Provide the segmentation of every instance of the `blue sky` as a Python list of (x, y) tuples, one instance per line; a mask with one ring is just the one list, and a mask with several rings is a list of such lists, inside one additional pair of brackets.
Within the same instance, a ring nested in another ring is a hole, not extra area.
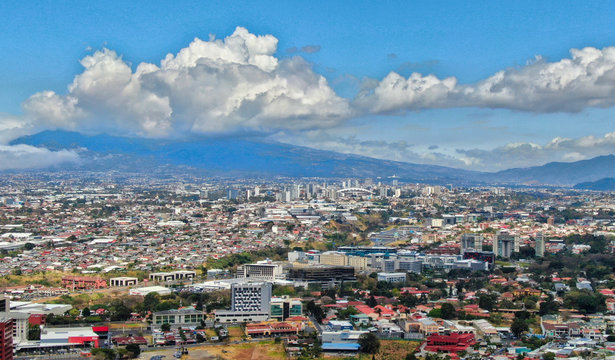
[[(169, 133), (177, 136), (179, 128), (210, 136), (229, 131), (250, 132), (272, 139), (320, 148), (412, 162), (422, 162), (486, 170), (537, 164), (557, 160), (570, 161), (612, 152), (614, 146), (605, 135), (615, 131), (612, 103), (600, 95), (601, 88), (563, 94), (562, 100), (545, 109), (528, 99), (512, 100), (502, 104), (500, 99), (487, 98), (456, 100), (466, 85), (471, 87), (501, 71), (511, 68), (522, 69), (538, 55), (551, 64), (571, 57), (570, 50), (591, 47), (601, 50), (615, 45), (615, 29), (612, 25), (615, 2), (531, 1), (436, 1), (424, 2), (390, 1), (359, 2), (353, 1), (268, 1), (248, 2), (216, 1), (132, 2), (102, 1), (84, 3), (80, 1), (2, 1), (0, 5), (0, 109), (10, 120), (34, 123), (31, 129), (56, 127), (87, 131), (113, 131), (115, 125), (111, 122), (103, 128), (97, 128), (78, 117), (102, 118), (106, 112), (116, 117), (117, 109), (83, 108), (71, 117), (70, 126), (58, 119), (34, 119), (33, 110), (23, 104), (35, 94), (47, 91), (74, 99), (78, 106), (94, 99), (77, 92), (71, 95), (68, 87), (84, 69), (79, 61), (105, 48), (113, 51), (135, 71), (140, 63), (159, 64), (167, 54), (176, 54), (197, 38), (207, 42), (211, 33), (221, 40), (232, 35), (238, 25), (255, 35), (271, 35), (277, 39), (277, 50), (271, 56), (280, 61), (300, 57), (308, 65), (292, 65), (309, 78), (311, 72), (326, 79), (335, 99), (325, 115), (319, 111), (307, 110), (289, 114), (289, 118), (311, 118), (307, 124), (287, 126), (278, 108), (267, 107), (246, 117), (237, 115), (204, 119), (205, 124), (194, 125), (189, 118), (169, 125)], [(407, 79), (414, 71), (424, 76), (432, 74), (439, 80), (454, 76), (458, 85), (445, 99), (413, 100), (367, 99), (364, 104), (355, 105), (359, 90), (373, 90), (392, 71)], [(181, 110), (171, 101), (172, 118), (194, 116), (194, 112)], [(132, 131), (135, 136), (164, 136), (164, 132), (153, 132), (142, 127)], [(546, 144), (557, 138), (568, 139), (561, 146), (546, 149)], [(573, 103), (578, 92), (579, 105), (560, 110), (561, 104)], [(514, 89), (520, 94), (519, 86), (531, 87), (536, 84), (521, 82)], [(34, 104), (49, 111), (49, 102)], [(545, 98), (546, 103), (559, 95), (554, 93)], [(105, 98), (106, 103), (111, 107), (118, 102)], [(217, 127), (215, 121), (234, 124)], [(349, 103), (347, 110), (337, 97)], [(307, 45), (311, 51), (299, 51)]]

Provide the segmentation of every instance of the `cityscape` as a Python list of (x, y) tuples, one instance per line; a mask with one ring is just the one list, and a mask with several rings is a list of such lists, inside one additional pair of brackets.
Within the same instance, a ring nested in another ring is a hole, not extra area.
[(160, 2), (103, 0), (98, 2), (7, 2), (0, 5), (0, 167), (0, 360), (98, 359), (264, 360), (268, 359), (479, 360), (615, 359), (615, 35), (612, 24), (615, 2), (400, 2), (298, 1)]

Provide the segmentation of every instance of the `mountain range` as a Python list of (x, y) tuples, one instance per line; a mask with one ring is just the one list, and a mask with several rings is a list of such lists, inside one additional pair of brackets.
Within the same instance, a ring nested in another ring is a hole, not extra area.
[(63, 166), (63, 170), (111, 170), (154, 173), (162, 168), (211, 176), (245, 176), (334, 177), (383, 178), (395, 177), (406, 182), (426, 182), (436, 184), (454, 184), (459, 185), (484, 184), (539, 185), (571, 186), (584, 182), (590, 182), (609, 177), (615, 177), (615, 155), (598, 156), (592, 159), (567, 163), (553, 162), (540, 166), (510, 169), (497, 172), (480, 172), (433, 165), (427, 165), (377, 159), (351, 154), (345, 154), (279, 143), (239, 138), (206, 138), (186, 140), (166, 140), (122, 137), (103, 134), (97, 135), (86, 135), (75, 132), (55, 130), (17, 138), (10, 144), (26, 144), (53, 150), (76, 149), (83, 161)]

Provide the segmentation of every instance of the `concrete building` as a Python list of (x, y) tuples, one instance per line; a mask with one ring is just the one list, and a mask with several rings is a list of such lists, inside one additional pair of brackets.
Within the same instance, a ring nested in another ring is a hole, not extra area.
[(356, 271), (360, 271), (367, 270), (369, 266), (368, 265), (368, 260), (366, 257), (358, 256), (347, 256), (347, 263), (346, 265), (353, 267)]
[(120, 287), (133, 286), (138, 284), (138, 278), (132, 277), (117, 277), (113, 278), (110, 278), (109, 282), (110, 286), (115, 287)]
[(544, 257), (545, 247), (545, 243), (544, 236), (542, 232), (538, 232), (536, 235), (535, 242), (535, 256), (538, 257)]
[(13, 360), (13, 321), (9, 318), (3, 315), (0, 318), (0, 360)]
[(377, 276), (377, 280), (379, 281), (383, 281), (391, 283), (395, 283), (404, 282), (406, 281), (406, 273), (378, 273)]
[(150, 287), (134, 288), (129, 290), (129, 295), (145, 296), (150, 293), (154, 292), (160, 295), (169, 295), (172, 293), (170, 289), (165, 287), (159, 286), (148, 286)]
[(166, 282), (182, 280), (190, 280), (196, 278), (196, 272), (192, 271), (181, 270), (177, 271), (169, 272), (165, 272), (149, 273), (149, 281), (162, 282)]
[(215, 317), (216, 321), (230, 323), (246, 322), (265, 321), (269, 319), (271, 310), (270, 303), (272, 295), (272, 284), (267, 282), (251, 282), (247, 283), (233, 283), (231, 287), (231, 311), (219, 310), (215, 312)]
[(520, 245), (519, 236), (517, 235), (502, 232), (498, 232), (495, 237), (493, 243), (493, 251), (496, 255), (504, 258), (508, 258), (514, 253), (518, 253)]
[(320, 264), (338, 266), (346, 266), (347, 264), (347, 258), (345, 254), (341, 252), (333, 251), (328, 251), (320, 254)]
[(263, 260), (265, 261), (260, 261), (254, 264), (246, 264), (238, 267), (237, 272), (237, 278), (248, 278), (252, 280), (271, 281), (284, 278), (282, 266), (278, 264), (274, 264), (267, 260)]
[(283, 321), (290, 317), (299, 316), (303, 316), (303, 311), (301, 299), (281, 298), (275, 297), (270, 300), (270, 319), (279, 321)]
[(204, 318), (204, 314), (203, 311), (189, 307), (187, 308), (155, 312), (153, 315), (153, 323), (156, 327), (160, 327), (161, 325), (166, 323), (174, 327), (182, 327), (182, 328), (199, 326)]
[(469, 234), (463, 234), (461, 238), (461, 250), (462, 254), (467, 251), (482, 251), (483, 236), (479, 234), (467, 233)]

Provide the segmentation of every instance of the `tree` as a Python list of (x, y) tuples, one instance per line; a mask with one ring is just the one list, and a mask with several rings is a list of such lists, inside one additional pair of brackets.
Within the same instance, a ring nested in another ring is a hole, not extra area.
[(414, 352), (410, 353), (408, 353), (405, 358), (405, 360), (417, 360), (417, 358)]
[(557, 314), (559, 309), (559, 306), (553, 299), (551, 295), (548, 299), (540, 304), (539, 313), (540, 317), (548, 314)]
[(163, 323), (161, 326), (161, 331), (166, 332), (170, 331), (171, 327), (170, 324), (166, 323)]
[(452, 304), (448, 303), (444, 303), (441, 307), (441, 317), (446, 320), (453, 319), (456, 317), (456, 310), (454, 306)]
[(367, 300), (366, 304), (371, 307), (374, 307), (378, 305), (376, 304), (378, 304), (373, 295)]
[(24, 245), (24, 249), (26, 250), (30, 250), (34, 249), (35, 245), (31, 243), (27, 243)]
[(145, 295), (143, 303), (144, 309), (150, 311), (154, 311), (159, 304), (160, 303), (160, 299), (159, 294), (158, 294), (154, 292), (151, 292), (146, 295)]
[(528, 325), (525, 320), (519, 317), (515, 318), (510, 328), (512, 333), (518, 338), (522, 336), (524, 332), (528, 331), (529, 329)]
[(543, 360), (554, 360), (556, 358), (555, 353), (551, 352), (548, 352), (543, 355)]
[(371, 354), (375, 354), (379, 351), (380, 347), (380, 342), (376, 335), (370, 332), (362, 334), (359, 338), (360, 351), (364, 353)]
[(117, 355), (115, 350), (106, 348), (96, 348), (92, 349), (91, 353), (94, 359), (101, 360), (113, 360), (115, 359)]
[(91, 316), (91, 312), (89, 308), (87, 307), (86, 307), (82, 309), (81, 314), (83, 317), (87, 317)]
[(480, 308), (486, 310), (491, 311), (493, 308), (495, 304), (495, 298), (493, 295), (487, 294), (480, 294), (478, 303)]
[(29, 340), (33, 340), (35, 341), (40, 340), (41, 329), (40, 328), (38, 325), (35, 325), (29, 324), (28, 328), (27, 339)]
[(138, 358), (141, 352), (140, 346), (137, 344), (130, 344), (126, 345), (126, 350), (131, 353), (133, 354), (133, 358)]

